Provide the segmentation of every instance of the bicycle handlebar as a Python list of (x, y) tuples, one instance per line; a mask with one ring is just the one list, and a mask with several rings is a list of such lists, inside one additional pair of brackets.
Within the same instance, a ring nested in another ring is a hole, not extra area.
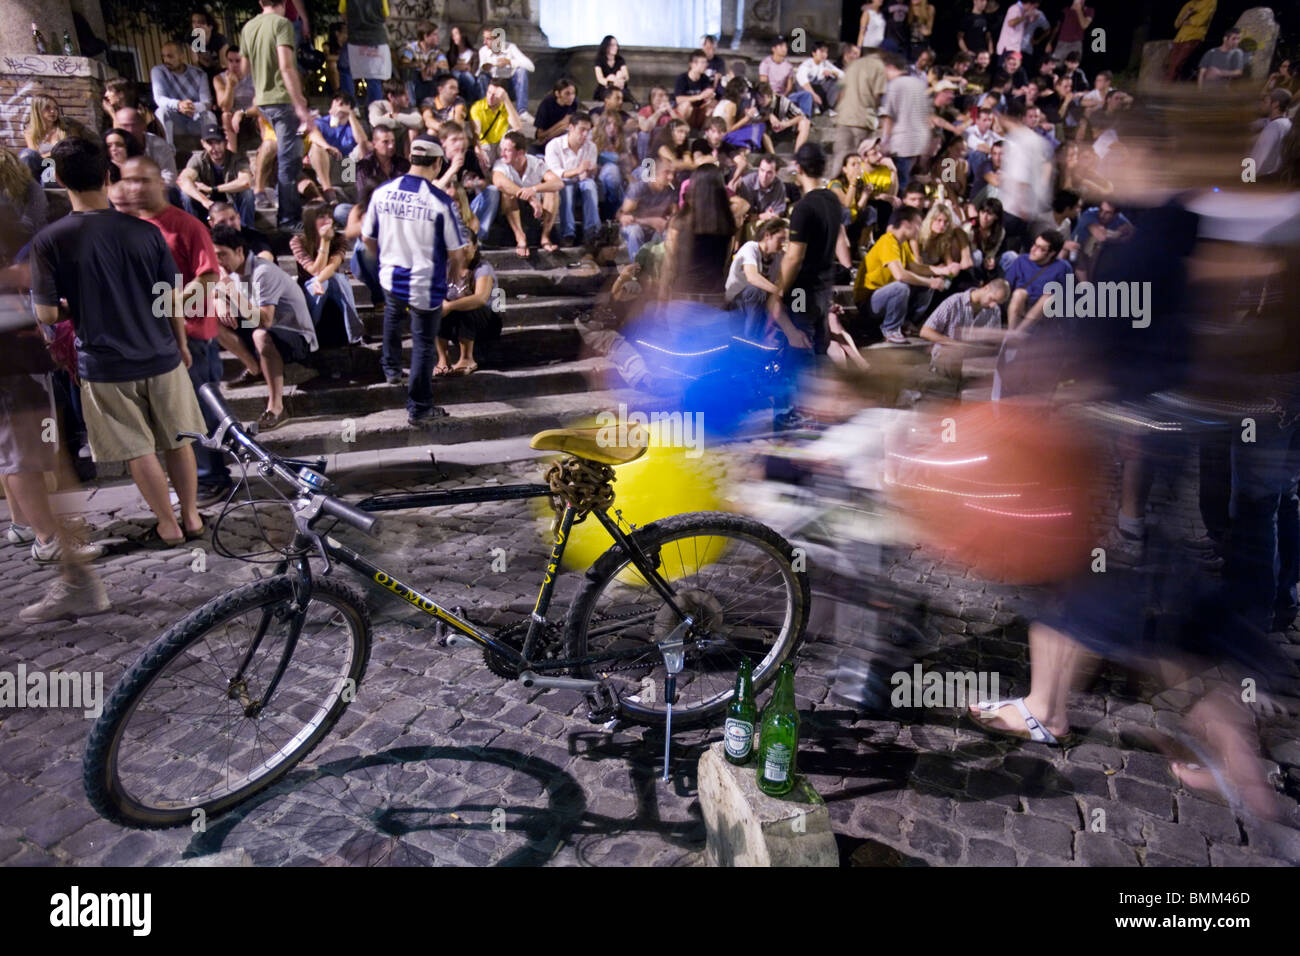
[(268, 451), (248, 435), (240, 421), (223, 398), (217, 386), (207, 382), (199, 390), (200, 400), (219, 422), (212, 434), (204, 441), (216, 447), (229, 447), (236, 445), (244, 449), (283, 480), (299, 489), (304, 494), (321, 495), (321, 513), (336, 518), (368, 535), (375, 535), (379, 520), (377, 516), (364, 512), (335, 497), (323, 494), (293, 469), (287, 466), (281, 458)]

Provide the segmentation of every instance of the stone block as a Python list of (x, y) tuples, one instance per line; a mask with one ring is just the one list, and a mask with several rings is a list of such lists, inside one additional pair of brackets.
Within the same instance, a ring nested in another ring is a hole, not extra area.
[(699, 798), (707, 833), (706, 857), (712, 866), (839, 866), (839, 857), (826, 806), (814, 789), (801, 777), (792, 793), (782, 798), (769, 797), (757, 788), (754, 763), (738, 767), (726, 761), (721, 741), (710, 746), (699, 761), (698, 776)]

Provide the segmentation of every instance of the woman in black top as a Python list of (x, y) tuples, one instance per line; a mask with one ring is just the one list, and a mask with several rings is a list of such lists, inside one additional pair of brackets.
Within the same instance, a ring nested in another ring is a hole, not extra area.
[(625, 61), (619, 50), (619, 43), (613, 35), (606, 35), (602, 42), (596, 56), (594, 70), (596, 78), (596, 85), (591, 98), (598, 100), (604, 99), (606, 89), (613, 87), (623, 91), (625, 103), (634, 107), (638, 105), (628, 88), (630, 74)]
[(721, 170), (716, 164), (706, 163), (695, 169), (690, 178), (682, 208), (669, 225), (665, 253), (665, 277), (661, 285), (666, 294), (678, 293), (693, 297), (723, 297), (727, 266), (737, 228)]

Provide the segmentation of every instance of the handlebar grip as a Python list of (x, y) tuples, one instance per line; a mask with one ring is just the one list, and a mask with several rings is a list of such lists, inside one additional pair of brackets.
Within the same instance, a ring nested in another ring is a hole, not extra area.
[(378, 516), (360, 510), (336, 498), (327, 496), (322, 503), (321, 512), (336, 518), (372, 537), (376, 534), (379, 522)]
[(207, 383), (199, 388), (199, 397), (202, 403), (218, 422), (222, 421), (228, 417), (238, 423), (239, 419), (234, 414), (222, 396), (217, 385), (211, 383)]

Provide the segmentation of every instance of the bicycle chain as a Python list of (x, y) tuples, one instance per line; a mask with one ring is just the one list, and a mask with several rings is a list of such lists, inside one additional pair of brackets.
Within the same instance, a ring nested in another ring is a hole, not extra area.
[(613, 467), (574, 457), (566, 457), (551, 464), (543, 476), (552, 493), (551, 503), (555, 512), (557, 528), (566, 503), (575, 509), (575, 523), (581, 523), (593, 510), (606, 511), (616, 498), (612, 486), (615, 476)]

